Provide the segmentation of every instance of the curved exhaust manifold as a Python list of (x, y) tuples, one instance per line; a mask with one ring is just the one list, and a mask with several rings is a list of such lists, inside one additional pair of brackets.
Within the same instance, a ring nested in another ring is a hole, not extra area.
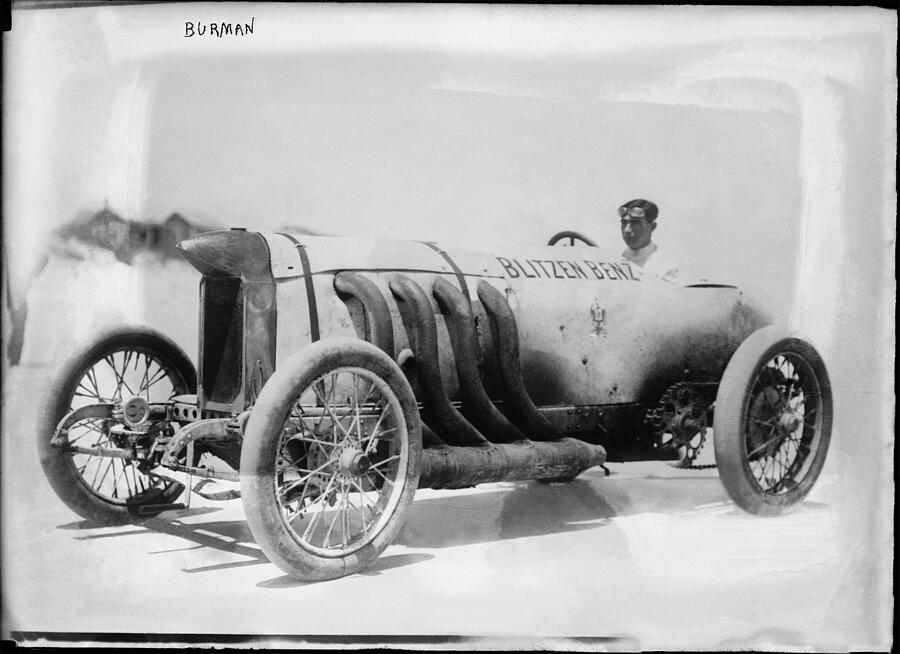
[(388, 303), (374, 282), (362, 275), (351, 271), (343, 271), (335, 275), (334, 282), (334, 287), (341, 299), (346, 303), (355, 299), (363, 306), (366, 322), (366, 340), (383, 350), (391, 358), (395, 358), (393, 327)]
[(389, 282), (389, 287), (397, 302), (416, 362), (417, 375), (423, 396), (423, 407), (422, 412), (424, 420), (443, 440), (452, 445), (487, 445), (488, 441), (452, 404), (445, 390), (440, 373), (435, 312), (427, 294), (416, 282), (398, 273)]
[(526, 390), (522, 374), (517, 326), (513, 313), (502, 293), (482, 279), (477, 285), (477, 293), (490, 319), (492, 333), (503, 383), (506, 402), (513, 422), (528, 437), (535, 440), (559, 440), (563, 435), (551, 425), (534, 404)]
[[(492, 288), (494, 296), (479, 287), (479, 293), (495, 324), (495, 333), (508, 398), (517, 404), (516, 415), (549, 443), (518, 440), (512, 443), (490, 444), (451, 404), (440, 377), (434, 309), (425, 291), (409, 278), (398, 274), (388, 284), (395, 297), (417, 361), (417, 372), (423, 395), (423, 418), (450, 446), (426, 448), (423, 452), (419, 488), (463, 488), (485, 483), (507, 481), (569, 479), (594, 466), (603, 464), (607, 458), (605, 448), (571, 438), (561, 438), (533, 404), (525, 391), (518, 359), (518, 339), (514, 318), (504, 298)], [(464, 397), (481, 405), (478, 414), (483, 421), (495, 420), (499, 431), (506, 437), (518, 438), (519, 432), (500, 415), (502, 422), (490, 414), (496, 411), (481, 385), (474, 356), (475, 340), (470, 311), (461, 293), (438, 278), (434, 284), (434, 294), (439, 304), (447, 308), (455, 325), (457, 368)], [(497, 295), (502, 305), (497, 307)]]
[(469, 303), (461, 291), (444, 279), (438, 278), (433, 283), (433, 294), (442, 310), (449, 317), (452, 344), (462, 400), (463, 413), (469, 419), (493, 442), (505, 442), (526, 440), (524, 435), (501, 413), (491, 401), (484, 389), (478, 369), (476, 355), (477, 347), (472, 310)]

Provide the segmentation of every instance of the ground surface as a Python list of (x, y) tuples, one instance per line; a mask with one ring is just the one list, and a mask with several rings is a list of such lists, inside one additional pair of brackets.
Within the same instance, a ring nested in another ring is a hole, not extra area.
[(246, 525), (240, 500), (213, 502), (194, 496), (189, 510), (165, 513), (140, 525), (113, 528), (97, 527), (76, 517), (56, 498), (40, 470), (33, 435), (34, 416), (49, 369), (35, 365), (10, 369), (5, 381), (3, 476), (4, 632), (128, 633), (197, 634), (214, 642), (224, 634), (299, 636), (465, 636), (513, 641), (522, 647), (571, 646), (618, 649), (782, 647), (803, 645), (834, 650), (853, 642), (854, 611), (859, 611), (858, 578), (840, 544), (841, 514), (837, 509), (838, 467), (833, 458), (807, 502), (787, 516), (763, 519), (744, 514), (729, 501), (715, 470), (683, 472), (661, 463), (614, 464), (609, 478), (596, 468), (569, 484), (499, 483), (462, 491), (419, 491), (400, 535), (368, 572), (325, 583), (305, 584), (285, 576), (261, 554)]

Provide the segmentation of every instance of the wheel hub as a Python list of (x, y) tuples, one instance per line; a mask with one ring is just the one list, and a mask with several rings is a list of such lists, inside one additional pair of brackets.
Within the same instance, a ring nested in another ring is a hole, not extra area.
[(141, 425), (150, 418), (150, 410), (148, 402), (143, 397), (134, 396), (125, 401), (122, 406), (122, 410), (124, 422), (131, 427), (135, 427)]
[(801, 419), (792, 411), (786, 411), (780, 416), (779, 423), (779, 428), (784, 435), (788, 435), (794, 433), (801, 424)]
[(372, 464), (366, 454), (354, 448), (347, 448), (340, 454), (340, 470), (343, 475), (349, 477), (359, 477), (365, 475)]

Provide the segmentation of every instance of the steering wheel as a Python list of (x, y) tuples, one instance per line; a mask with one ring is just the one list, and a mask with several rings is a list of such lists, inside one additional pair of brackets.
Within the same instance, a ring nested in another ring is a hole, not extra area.
[(571, 231), (561, 231), (553, 236), (546, 245), (551, 246), (555, 245), (563, 241), (568, 240), (568, 243), (562, 243), (563, 246), (576, 246), (576, 241), (580, 241), (583, 244), (589, 246), (596, 246), (596, 244), (589, 238), (579, 232)]

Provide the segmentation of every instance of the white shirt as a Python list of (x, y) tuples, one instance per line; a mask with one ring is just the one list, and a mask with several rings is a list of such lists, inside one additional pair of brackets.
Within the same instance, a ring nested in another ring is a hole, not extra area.
[(640, 267), (647, 273), (669, 282), (678, 283), (679, 270), (677, 265), (658, 255), (652, 256), (657, 252), (658, 248), (655, 243), (651, 242), (643, 248), (638, 249), (626, 248), (622, 254), (624, 259)]

